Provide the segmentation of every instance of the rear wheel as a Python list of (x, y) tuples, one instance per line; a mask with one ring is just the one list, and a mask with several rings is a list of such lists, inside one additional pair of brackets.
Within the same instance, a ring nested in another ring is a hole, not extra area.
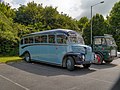
[(74, 70), (74, 65), (75, 65), (74, 61), (72, 57), (67, 57), (66, 60), (66, 65), (67, 69), (71, 71)]
[(28, 52), (24, 54), (24, 60), (27, 62), (31, 62), (30, 54)]
[(98, 54), (96, 54), (95, 64), (102, 64), (103, 62), (103, 60), (102, 55)]
[(90, 64), (83, 64), (84, 69), (85, 68), (88, 68), (92, 65)]

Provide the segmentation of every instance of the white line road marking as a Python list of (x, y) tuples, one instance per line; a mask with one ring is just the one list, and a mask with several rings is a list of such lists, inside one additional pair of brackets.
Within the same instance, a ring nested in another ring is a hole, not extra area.
[(2, 76), (2, 78), (7, 80), (20, 87), (26, 90), (31, 90), (17, 83), (6, 77), (2, 75), (0, 75), (1, 78)]

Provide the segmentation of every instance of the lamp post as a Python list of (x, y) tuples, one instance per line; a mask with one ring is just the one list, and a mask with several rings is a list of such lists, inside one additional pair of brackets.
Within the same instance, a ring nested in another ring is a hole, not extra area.
[(100, 4), (104, 3), (104, 1), (102, 1), (100, 2), (95, 4), (91, 6), (91, 46), (92, 44), (92, 8), (97, 5)]

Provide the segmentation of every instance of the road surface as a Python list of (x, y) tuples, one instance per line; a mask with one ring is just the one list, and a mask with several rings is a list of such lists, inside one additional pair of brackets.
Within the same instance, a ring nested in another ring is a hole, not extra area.
[(61, 67), (54, 66), (38, 63), (27, 63), (23, 61), (19, 62), (13, 62), (6, 64), (0, 64), (0, 90), (120, 90), (120, 58), (115, 60), (110, 64), (96, 65), (93, 64), (89, 69), (85, 69), (81, 66), (76, 67), (75, 71), (69, 71)]

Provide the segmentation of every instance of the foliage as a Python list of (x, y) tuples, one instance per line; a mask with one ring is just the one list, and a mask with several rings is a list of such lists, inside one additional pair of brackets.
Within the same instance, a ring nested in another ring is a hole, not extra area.
[(52, 6), (45, 6), (47, 7), (43, 8), (42, 4), (38, 4), (38, 6), (34, 1), (29, 3), (28, 2), (27, 6), (23, 5), (20, 6), (16, 12), (16, 17), (14, 19), (15, 22), (26, 25), (26, 26), (30, 26), (29, 25), (33, 27), (36, 31), (41, 31), (46, 30), (59, 28), (70, 29), (79, 30), (79, 29), (75, 20), (65, 14), (59, 14), (59, 11), (58, 13), (57, 8), (53, 8)]
[(90, 21), (86, 23), (84, 28), (83, 29), (83, 37), (85, 41), (85, 44), (89, 45), (91, 40), (90, 41), (91, 37), (90, 34), (91, 36), (91, 31), (90, 33), (91, 29), (90, 31), (91, 24), (90, 26)]
[(89, 22), (89, 19), (86, 17), (82, 17), (79, 21), (78, 19), (78, 23), (77, 23), (80, 30), (80, 32), (84, 33), (83, 32), (83, 29), (85, 25), (85, 24)]
[(6, 17), (10, 19), (12, 19), (15, 15), (14, 9), (10, 9), (12, 8), (9, 6), (10, 5), (6, 3), (6, 4), (3, 2), (1, 2), (0, 5), (0, 11), (4, 14), (5, 14)]
[[(23, 26), (19, 25), (21, 24), (13, 23), (12, 17), (13, 18), (12, 16), (6, 16), (9, 14), (5, 13), (5, 10), (9, 10), (7, 11), (13, 10), (7, 5), (9, 4), (5, 5), (4, 3), (0, 3), (0, 6), (4, 5), (2, 6), (4, 6), (3, 8), (4, 9), (0, 11), (0, 54), (7, 55), (7, 54), (12, 55), (17, 55), (18, 53), (18, 43), (20, 39), (20, 34), (19, 36), (20, 30), (25, 31), (23, 32), (26, 33), (28, 32), (25, 32), (26, 30), (23, 28), (26, 26), (22, 25)], [(2, 7), (0, 7), (1, 9)]]
[[(103, 16), (99, 14), (95, 14), (97, 15), (93, 16), (92, 21), (92, 32), (93, 37), (96, 36), (100, 36), (106, 34), (108, 32), (107, 28), (108, 30), (108, 25), (106, 21), (105, 21)], [(90, 40), (91, 36), (90, 37), (91, 33), (90, 35), (91, 31), (91, 30), (90, 26), (91, 27), (90, 23), (91, 21), (87, 22), (89, 23), (86, 23), (84, 28), (83, 29), (83, 36), (85, 40), (86, 45), (87, 44), (90, 44)]]
[(16, 32), (14, 31), (12, 25), (13, 27), (13, 23), (1, 12), (0, 13), (0, 43), (1, 41), (0, 46), (0, 53), (5, 54), (9, 53), (14, 51), (14, 45), (15, 47), (17, 43)]
[(116, 41), (118, 46), (119, 51), (120, 49), (120, 1), (116, 3), (112, 9), (108, 18), (108, 20), (111, 30), (110, 29), (110, 34), (112, 34)]
[(14, 19), (15, 22), (20, 23), (25, 25), (34, 24), (41, 21), (42, 15), (41, 16), (43, 8), (42, 5), (38, 4), (39, 5), (35, 4), (37, 3), (31, 2), (26, 5), (28, 6), (22, 5), (20, 6), (16, 12), (16, 15)]

